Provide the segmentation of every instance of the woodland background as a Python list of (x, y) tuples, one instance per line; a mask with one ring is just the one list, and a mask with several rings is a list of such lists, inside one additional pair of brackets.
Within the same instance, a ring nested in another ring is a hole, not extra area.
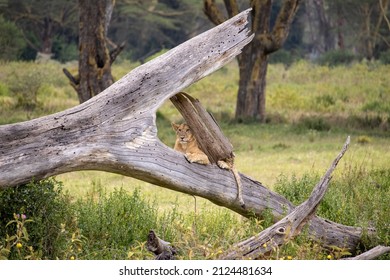
[[(314, 60), (323, 59), (327, 52), (338, 52), (333, 59), (348, 60), (355, 58), (378, 59), (388, 61), (390, 41), (389, 28), (389, 4), (387, 0), (357, 0), (353, 1), (331, 0), (308, 0), (302, 2), (293, 23), (288, 39), (283, 46), (283, 50), (274, 54), (272, 60), (288, 63), (301, 58), (308, 58)], [(49, 55), (56, 60), (64, 62), (78, 59), (78, 0), (54, 0), (50, 1), (32, 0), (0, 0), (0, 29), (2, 34), (0, 44), (2, 51), (0, 58), (4, 60), (34, 60), (38, 52)], [(203, 13), (203, 1), (195, 0), (148, 0), (144, 1), (132, 0), (117, 0), (111, 19), (108, 35), (109, 40), (118, 43), (126, 42), (126, 47), (120, 58), (141, 62), (151, 55), (165, 49), (169, 49), (214, 26)], [(283, 1), (274, 1), (272, 8), (273, 21)], [(249, 7), (249, 1), (243, 0), (237, 2), (242, 10)], [(222, 6), (222, 1), (218, 1)]]

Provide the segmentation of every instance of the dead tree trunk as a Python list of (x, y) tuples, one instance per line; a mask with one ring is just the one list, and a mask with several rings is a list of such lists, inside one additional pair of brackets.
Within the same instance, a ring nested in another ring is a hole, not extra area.
[[(261, 217), (264, 210), (270, 209), (276, 221), (294, 210), (294, 206), (283, 197), (271, 191), (258, 182), (242, 174), (242, 193), (247, 209), (242, 208), (236, 200), (236, 184), (233, 174), (214, 165), (207, 166), (188, 163), (183, 155), (166, 146), (157, 138), (156, 111), (163, 103), (178, 92), (224, 65), (233, 59), (252, 38), (247, 30), (247, 18), (249, 11), (245, 11), (216, 27), (182, 44), (159, 57), (133, 70), (103, 92), (91, 99), (73, 108), (51, 115), (25, 122), (0, 126), (0, 186), (4, 188), (26, 183), (33, 179), (38, 180), (66, 172), (80, 170), (98, 170), (122, 174), (177, 191), (206, 198), (216, 204), (221, 205), (248, 217), (255, 215)], [(309, 231), (313, 238), (324, 244), (354, 250), (360, 240), (362, 229), (342, 225), (314, 216), (310, 223)]]

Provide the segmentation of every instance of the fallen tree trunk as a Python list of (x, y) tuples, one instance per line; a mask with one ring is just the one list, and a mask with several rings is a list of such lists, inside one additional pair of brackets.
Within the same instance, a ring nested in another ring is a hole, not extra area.
[[(255, 215), (261, 217), (264, 210), (270, 210), (276, 221), (294, 210), (294, 206), (283, 197), (271, 191), (255, 180), (241, 174), (243, 200), (246, 204), (246, 209), (242, 208), (236, 200), (236, 184), (233, 174), (214, 165), (189, 164), (183, 155), (166, 146), (157, 138), (156, 111), (163, 103), (178, 92), (224, 65), (233, 59), (252, 38), (247, 29), (248, 10), (218, 26), (182, 44), (159, 57), (133, 70), (97, 96), (73, 108), (51, 115), (25, 122), (0, 126), (0, 186), (4, 188), (26, 183), (33, 179), (38, 180), (62, 173), (79, 170), (100, 170), (125, 175), (180, 192), (203, 197), (218, 205), (224, 206), (246, 217)], [(309, 231), (313, 237), (324, 245), (335, 246), (354, 251), (362, 234), (362, 229), (339, 224), (314, 216), (310, 222)]]

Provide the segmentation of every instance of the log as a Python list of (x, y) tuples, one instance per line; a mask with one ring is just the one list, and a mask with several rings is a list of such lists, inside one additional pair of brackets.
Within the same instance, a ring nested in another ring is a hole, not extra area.
[[(294, 210), (294, 206), (282, 196), (271, 191), (260, 183), (242, 174), (241, 179), (243, 187), (242, 193), (247, 209), (242, 208), (236, 200), (236, 184), (233, 174), (213, 165), (206, 166), (188, 163), (184, 156), (161, 142), (157, 137), (156, 110), (167, 100), (190, 85), (221, 67), (233, 59), (252, 38), (247, 27), (247, 17), (251, 10), (246, 10), (222, 24), (191, 39), (151, 61), (133, 70), (100, 94), (77, 106), (55, 114), (24, 122), (0, 126), (0, 188), (10, 187), (67, 172), (81, 170), (98, 170), (116, 173), (135, 178), (169, 189), (205, 198), (218, 205), (224, 206), (246, 217), (261, 216), (264, 210), (270, 210), (276, 221)], [(362, 229), (343, 225), (314, 216), (310, 223), (309, 232), (313, 237), (324, 245), (335, 246), (353, 251), (361, 239)]]
[(220, 258), (223, 259), (255, 259), (264, 254), (286, 243), (296, 236), (299, 235), (304, 225), (311, 219), (323, 197), (325, 194), (331, 179), (331, 175), (340, 160), (347, 150), (350, 143), (350, 137), (348, 137), (342, 149), (318, 184), (316, 186), (308, 199), (297, 207), (285, 217), (276, 223), (255, 236), (254, 236), (235, 245)]
[(390, 246), (385, 246), (379, 245), (361, 254), (354, 257), (346, 258), (342, 260), (370, 260), (375, 259), (384, 254), (389, 253), (390, 253)]

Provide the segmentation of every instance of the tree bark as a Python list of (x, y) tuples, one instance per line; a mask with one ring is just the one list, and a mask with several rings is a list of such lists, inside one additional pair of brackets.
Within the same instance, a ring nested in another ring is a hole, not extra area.
[(111, 72), (111, 59), (109, 50), (106, 42), (106, 38), (109, 24), (115, 1), (113, 0), (101, 0), (97, 1), (85, 0), (79, 0), (79, 51), (79, 84), (75, 86), (81, 104), (106, 89), (114, 82)]
[(147, 248), (148, 250), (156, 255), (156, 260), (173, 260), (175, 259), (174, 255), (176, 254), (176, 249), (170, 245), (170, 243), (159, 238), (153, 230), (150, 230), (147, 240)]
[[(251, 29), (255, 36), (254, 40), (246, 46), (242, 53), (238, 58), (239, 69), (239, 87), (236, 106), (235, 118), (239, 120), (255, 119), (265, 123), (266, 117), (266, 99), (265, 95), (268, 60), (268, 55), (280, 49), (284, 43), (288, 35), (291, 24), (300, 4), (300, 0), (284, 0), (283, 4), (277, 17), (275, 24), (271, 30), (270, 24), (272, 0), (255, 0), (251, 2), (252, 13), (251, 16)], [(214, 0), (204, 0), (204, 10), (209, 19), (215, 24), (219, 24), (225, 20), (222, 11), (219, 10)], [(238, 5), (236, 0), (224, 0), (225, 5), (229, 18), (238, 13)]]
[[(246, 217), (262, 216), (264, 211), (271, 212), (276, 221), (294, 210), (294, 206), (283, 197), (271, 191), (258, 182), (242, 174), (241, 179), (243, 187), (242, 194), (247, 208), (242, 208), (236, 198), (236, 182), (232, 173), (213, 165), (190, 164), (183, 155), (162, 143), (157, 137), (156, 118), (156, 111), (164, 102), (183, 89), (226, 64), (241, 52), (242, 48), (252, 40), (247, 27), (247, 16), (250, 11), (245, 11), (220, 25), (182, 44), (159, 57), (133, 70), (100, 94), (73, 108), (51, 115), (25, 122), (0, 126), (0, 186), (4, 188), (26, 183), (33, 179), (38, 180), (62, 173), (79, 170), (99, 170), (125, 175), (180, 192), (203, 197), (218, 205), (224, 206)], [(342, 225), (314, 216), (310, 223), (309, 230), (312, 237), (324, 245), (335, 246), (353, 251), (360, 240), (362, 229)]]
[(380, 256), (387, 253), (390, 253), (390, 248), (389, 246), (385, 246), (379, 245), (375, 247), (366, 252), (363, 253), (357, 256), (349, 258), (345, 258), (345, 260), (370, 260), (375, 259)]

